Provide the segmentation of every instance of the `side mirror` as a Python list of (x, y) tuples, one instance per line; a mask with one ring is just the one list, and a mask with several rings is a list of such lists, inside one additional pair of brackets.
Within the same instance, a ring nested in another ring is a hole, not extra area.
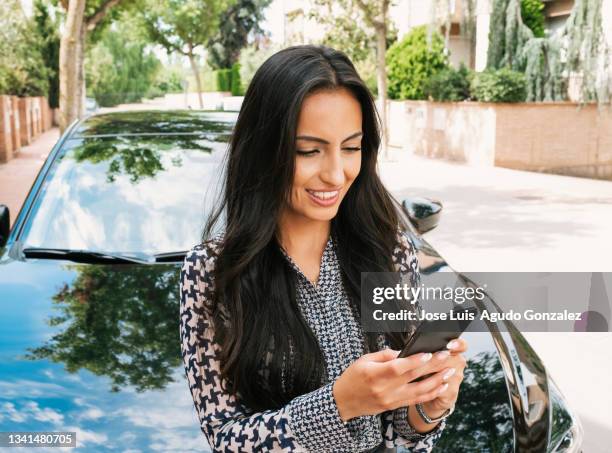
[(6, 244), (10, 231), (10, 219), (9, 208), (5, 205), (0, 205), (0, 247), (2, 247)]
[(410, 197), (402, 200), (402, 207), (411, 222), (420, 234), (424, 233), (431, 230), (437, 226), (439, 222), (440, 215), (442, 208), (442, 203), (439, 201), (427, 198), (419, 197)]

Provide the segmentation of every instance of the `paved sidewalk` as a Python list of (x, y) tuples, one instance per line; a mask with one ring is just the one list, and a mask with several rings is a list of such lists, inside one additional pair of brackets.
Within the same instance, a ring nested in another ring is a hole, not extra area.
[[(424, 236), (443, 255), (452, 267), (459, 271), (540, 271), (612, 271), (612, 241), (610, 237), (612, 221), (612, 181), (605, 181), (496, 168), (480, 168), (403, 154), (397, 161), (379, 162), (380, 173), (386, 185), (398, 199), (409, 195), (428, 196), (442, 201), (443, 209), (439, 226)], [(609, 382), (612, 371), (612, 333), (581, 333), (525, 332), (525, 336), (544, 362), (548, 370), (582, 420), (585, 431), (584, 453), (609, 451), (609, 442), (612, 437), (612, 420), (610, 416), (612, 397)], [(607, 288), (608, 294), (612, 298), (612, 288)]]
[(16, 157), (6, 163), (0, 164), (0, 203), (8, 206), (10, 214), (11, 227), (36, 177), (46, 158), (60, 136), (58, 128), (53, 128), (41, 134), (32, 144), (21, 148)]

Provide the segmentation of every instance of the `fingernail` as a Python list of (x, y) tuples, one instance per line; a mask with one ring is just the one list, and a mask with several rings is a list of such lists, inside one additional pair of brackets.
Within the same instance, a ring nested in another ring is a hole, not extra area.
[(449, 351), (439, 351), (441, 352), (437, 352), (436, 355), (437, 359), (442, 360), (448, 357), (449, 357), (450, 353)]
[(447, 344), (447, 348), (450, 349), (454, 349), (458, 347), (459, 345), (459, 344), (456, 340), (452, 340)]
[(438, 394), (439, 394), (443, 393), (448, 387), (448, 385), (450, 384), (446, 383), (439, 389)]
[(449, 379), (456, 371), (454, 368), (451, 368), (445, 372), (443, 376), (443, 380), (445, 381)]
[(427, 353), (422, 355), (420, 360), (423, 362), (425, 362), (429, 361), (432, 357), (432, 353)]

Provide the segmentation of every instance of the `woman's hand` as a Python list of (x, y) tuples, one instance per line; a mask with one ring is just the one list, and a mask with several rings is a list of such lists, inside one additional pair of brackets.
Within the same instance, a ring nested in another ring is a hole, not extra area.
[(447, 380), (448, 387), (434, 399), (426, 402), (422, 404), (423, 409), (428, 416), (435, 418), (441, 415), (449, 409), (455, 404), (458, 397), (459, 389), (461, 383), (464, 377), (464, 371), (466, 364), (466, 360), (462, 354), (467, 350), (467, 342), (462, 338), (458, 338), (448, 343), (450, 344), (447, 347), (450, 353), (447, 363), (456, 370), (452, 376)]
[[(345, 421), (360, 415), (372, 415), (402, 407), (438, 400), (436, 404), (428, 407), (427, 413), (433, 417), (439, 414), (435, 412), (454, 399), (451, 393), (445, 393), (452, 388), (457, 392), (462, 379), (465, 360), (460, 353), (452, 352), (431, 354), (419, 353), (403, 358), (396, 358), (400, 351), (385, 349), (380, 351), (363, 355), (346, 369), (333, 385), (333, 393), (341, 419)], [(421, 381), (413, 382), (416, 378), (432, 373), (434, 374)]]

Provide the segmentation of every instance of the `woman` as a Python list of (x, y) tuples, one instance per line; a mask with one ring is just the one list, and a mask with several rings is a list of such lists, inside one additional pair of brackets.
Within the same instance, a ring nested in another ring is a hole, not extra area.
[[(444, 416), (452, 411), (463, 375), (465, 342), (458, 339), (450, 351), (396, 358), (406, 336), (399, 333), (363, 333), (359, 319), (360, 272), (402, 272), (416, 286), (419, 277), (414, 245), (404, 231), (390, 197), (377, 175), (376, 164), (380, 140), (378, 119), (372, 96), (346, 55), (328, 47), (307, 45), (287, 48), (270, 57), (257, 71), (247, 90), (229, 146), (222, 201), (207, 222), (202, 242), (187, 254), (181, 272), (181, 347), (190, 389), (203, 431), (214, 451), (307, 451), (318, 452), (391, 451), (401, 444), (417, 451), (430, 450), (444, 429)], [(212, 234), (221, 217), (224, 223), (221, 234)], [(431, 372), (435, 374), (419, 382), (410, 382)]]

